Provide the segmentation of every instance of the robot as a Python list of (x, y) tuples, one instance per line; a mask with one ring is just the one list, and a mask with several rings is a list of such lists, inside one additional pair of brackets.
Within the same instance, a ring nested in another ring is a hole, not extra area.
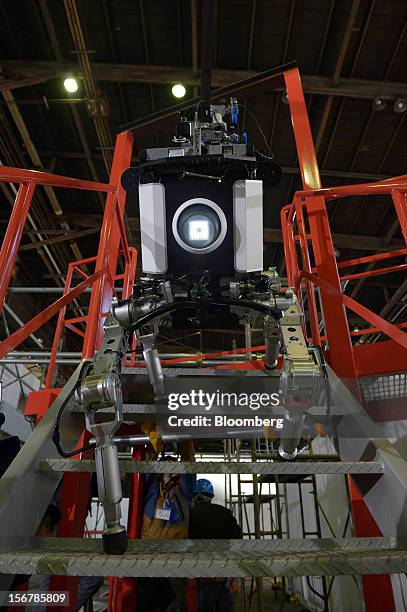
[[(121, 524), (120, 505), (122, 495), (115, 433), (122, 420), (121, 368), (133, 333), (142, 349), (148, 375), (157, 402), (165, 399), (165, 380), (156, 343), (158, 331), (164, 326), (174, 324), (182, 328), (203, 328), (214, 319), (227, 320), (232, 328), (253, 322), (255, 316), (262, 315), (265, 348), (264, 365), (266, 370), (275, 369), (281, 354), (280, 393), (285, 412), (279, 452), (283, 459), (294, 459), (303, 428), (306, 410), (315, 402), (325, 375), (322, 354), (306, 344), (301, 311), (293, 288), (283, 286), (275, 269), (263, 272), (263, 185), (277, 185), (282, 173), (274, 159), (257, 151), (248, 143), (246, 134), (239, 135), (239, 105), (234, 97), (228, 104), (212, 105), (202, 100), (194, 110), (192, 116), (181, 115), (171, 146), (146, 150), (141, 153), (141, 163), (123, 172), (122, 184), (127, 193), (139, 195), (142, 273), (131, 298), (121, 302), (114, 300), (105, 324), (105, 339), (93, 361), (86, 362), (76, 388), (76, 401), (83, 407), (89, 429), (94, 434), (96, 466), (99, 496), (105, 512), (106, 528), (102, 536), (106, 553), (121, 554), (127, 549), (126, 528)], [(114, 408), (114, 420), (107, 420), (103, 408)]]

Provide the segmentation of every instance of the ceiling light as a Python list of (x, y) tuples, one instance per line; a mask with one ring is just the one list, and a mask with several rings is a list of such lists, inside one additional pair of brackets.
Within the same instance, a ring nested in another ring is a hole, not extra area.
[(172, 90), (171, 90), (174, 97), (178, 98), (182, 98), (184, 97), (186, 93), (186, 89), (185, 86), (179, 83), (174, 85), (173, 84)]
[(394, 108), (394, 112), (399, 114), (404, 113), (407, 109), (407, 101), (404, 99), (398, 99), (395, 101)]
[(67, 92), (72, 93), (73, 93), (77, 92), (79, 87), (78, 84), (77, 80), (73, 77), (66, 77), (64, 81), (64, 86)]
[(381, 111), (385, 109), (386, 105), (386, 100), (382, 98), (378, 97), (377, 97), (373, 99), (372, 103), (372, 107), (374, 111)]

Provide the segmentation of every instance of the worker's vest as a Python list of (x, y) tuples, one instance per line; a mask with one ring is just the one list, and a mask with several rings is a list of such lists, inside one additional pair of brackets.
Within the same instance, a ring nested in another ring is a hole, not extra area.
[(155, 516), (151, 517), (144, 513), (142, 525), (141, 538), (146, 539), (183, 539), (188, 537), (188, 527), (190, 507), (190, 503), (182, 488), (176, 479), (169, 488), (163, 490), (160, 486), (160, 491), (155, 504), (155, 508), (164, 508), (166, 503), (170, 505), (171, 511), (170, 520), (164, 520)]

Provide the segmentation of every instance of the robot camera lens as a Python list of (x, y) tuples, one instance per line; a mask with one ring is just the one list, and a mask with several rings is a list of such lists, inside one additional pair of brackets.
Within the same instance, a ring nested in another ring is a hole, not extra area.
[(199, 253), (204, 253), (214, 249), (223, 241), (225, 230), (225, 220), (222, 211), (218, 212), (217, 207), (210, 206), (202, 202), (194, 202), (178, 211), (176, 221), (173, 226), (175, 236), (181, 247), (190, 252)]
[(181, 238), (188, 246), (195, 248), (204, 248), (213, 244), (218, 237), (220, 232), (220, 222), (219, 217), (216, 212), (207, 206), (197, 204), (189, 207), (182, 212), (178, 221), (178, 231)]

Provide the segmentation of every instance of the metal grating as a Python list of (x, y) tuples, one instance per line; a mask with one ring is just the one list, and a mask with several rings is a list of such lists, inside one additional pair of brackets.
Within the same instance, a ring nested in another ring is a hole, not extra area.
[(0, 556), (0, 572), (11, 574), (35, 574), (85, 576), (152, 577), (246, 577), (324, 575), (387, 574), (407, 572), (407, 548), (393, 538), (304, 539), (270, 540), (166, 540), (157, 541), (139, 540), (130, 541), (128, 551), (122, 556), (103, 554), (101, 541), (63, 538), (43, 538), (34, 540), (32, 544), (16, 550), (15, 546), (2, 549)]
[(407, 398), (407, 372), (401, 372), (387, 375), (362, 377), (359, 379), (363, 395), (366, 402), (396, 399)]
[[(120, 471), (127, 473), (159, 473), (163, 474), (172, 473), (239, 474), (269, 474), (292, 475), (319, 474), (378, 474), (383, 473), (383, 466), (378, 462), (330, 462), (318, 461), (268, 462), (167, 462), (163, 461), (157, 462), (143, 462), (128, 460), (120, 460)], [(43, 459), (39, 461), (39, 469), (45, 472), (53, 471), (58, 472), (70, 471), (81, 472), (95, 471), (95, 462), (91, 460)]]

